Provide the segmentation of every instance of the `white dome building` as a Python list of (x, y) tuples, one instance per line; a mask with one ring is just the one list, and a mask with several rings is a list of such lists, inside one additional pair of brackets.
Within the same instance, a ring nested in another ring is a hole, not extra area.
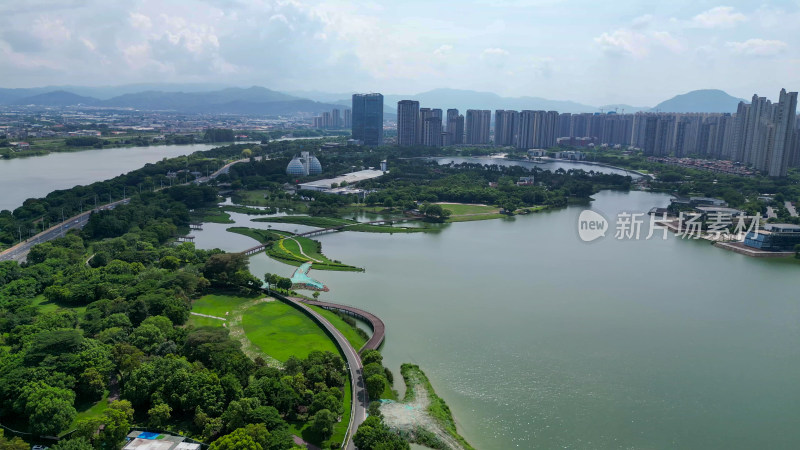
[(319, 161), (314, 155), (309, 152), (301, 152), (301, 155), (294, 157), (288, 165), (286, 171), (287, 175), (298, 176), (318, 175), (318, 174), (322, 173), (322, 167)]

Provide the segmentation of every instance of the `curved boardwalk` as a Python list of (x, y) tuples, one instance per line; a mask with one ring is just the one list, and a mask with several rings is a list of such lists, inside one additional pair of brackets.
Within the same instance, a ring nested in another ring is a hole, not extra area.
[(303, 311), (323, 327), (343, 353), (350, 374), (352, 395), (350, 420), (345, 438), (342, 447), (348, 450), (356, 450), (352, 440), (352, 436), (367, 416), (367, 408), (369, 404), (369, 399), (363, 375), (363, 367), (359, 355), (346, 338), (325, 317), (302, 302), (297, 298), (287, 297), (270, 292), (269, 295), (286, 302)]
[(383, 344), (385, 337), (385, 324), (380, 318), (366, 311), (351, 306), (298, 298), (292, 298), (292, 299), (306, 304), (320, 307), (326, 309), (340, 311), (346, 314), (365, 321), (369, 323), (373, 333), (371, 338), (359, 349), (359, 354), (366, 350), (377, 350)]

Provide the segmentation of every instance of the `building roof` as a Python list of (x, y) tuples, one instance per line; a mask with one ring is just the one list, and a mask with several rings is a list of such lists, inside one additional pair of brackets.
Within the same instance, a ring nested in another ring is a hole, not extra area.
[(307, 186), (317, 188), (329, 188), (333, 183), (340, 184), (344, 181), (349, 185), (354, 183), (378, 177), (384, 174), (381, 170), (368, 169), (342, 175), (338, 177), (307, 182), (299, 185), (302, 188)]

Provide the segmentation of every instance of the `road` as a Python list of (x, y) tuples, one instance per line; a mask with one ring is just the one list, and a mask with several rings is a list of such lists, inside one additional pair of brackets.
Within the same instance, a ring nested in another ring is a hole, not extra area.
[[(0, 261), (12, 261), (22, 262), (25, 260), (31, 248), (35, 245), (60, 237), (64, 236), (67, 231), (76, 228), (83, 228), (89, 220), (91, 213), (95, 210), (91, 210), (72, 217), (63, 222), (56, 225), (0, 253)], [(100, 207), (96, 210), (101, 210), (112, 209), (120, 204), (128, 203), (131, 199), (123, 199)]]
[[(71, 229), (84, 227), (88, 221), (92, 211), (95, 210), (91, 210), (72, 217), (59, 224), (52, 227), (4, 251), (0, 252), (0, 261), (7, 261), (12, 260), (20, 263), (24, 262), (30, 250), (33, 246), (62, 236)], [(228, 163), (208, 177), (202, 177), (189, 183), (197, 182), (203, 183), (215, 178), (220, 174), (227, 173), (232, 165), (243, 162), (248, 162), (250, 159), (240, 159)], [(124, 199), (101, 206), (97, 210), (113, 209), (116, 206), (122, 203), (128, 203), (131, 199)], [(264, 157), (256, 157), (255, 160), (260, 160)]]
[(347, 433), (342, 447), (348, 450), (357, 450), (352, 441), (352, 435), (366, 418), (369, 401), (367, 392), (363, 376), (363, 368), (359, 354), (352, 346), (348, 340), (326, 319), (320, 314), (295, 298), (287, 297), (282, 298), (301, 308), (323, 325), (330, 334), (335, 340), (339, 348), (343, 351), (348, 369), (350, 373), (352, 396), (351, 418)]

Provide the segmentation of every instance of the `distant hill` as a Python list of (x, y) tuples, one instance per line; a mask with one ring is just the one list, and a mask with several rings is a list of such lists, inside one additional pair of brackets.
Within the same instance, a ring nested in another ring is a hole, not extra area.
[(420, 101), (420, 107), (440, 108), (444, 110), (451, 108), (457, 108), (462, 115), (469, 109), (485, 109), (494, 110), (499, 109), (522, 110), (553, 110), (561, 112), (577, 113), (584, 112), (594, 112), (599, 111), (597, 107), (570, 101), (553, 100), (537, 97), (503, 97), (493, 93), (468, 90), (462, 90), (443, 88), (412, 95), (385, 95), (384, 100), (386, 106), (396, 110), (397, 101), (407, 99)]
[(60, 107), (78, 105), (95, 105), (100, 100), (90, 97), (82, 96), (66, 91), (60, 90), (16, 99), (10, 102), (10, 104), (19, 105), (30, 105), (51, 106)]
[(147, 91), (122, 95), (101, 102), (102, 106), (123, 107), (151, 110), (172, 110), (186, 112), (206, 112), (213, 106), (237, 102), (250, 103), (259, 103), (282, 102), (300, 100), (300, 98), (261, 87), (254, 86), (246, 89), (238, 88), (229, 88), (217, 91), (199, 92), (179, 92)]
[(704, 112), (713, 113), (735, 113), (739, 102), (747, 100), (734, 97), (721, 90), (710, 89), (692, 91), (682, 95), (678, 95), (655, 106), (651, 111), (686, 113), (700, 113)]
[(632, 114), (638, 112), (645, 111), (649, 111), (652, 107), (641, 107), (633, 106), (625, 104), (612, 104), (608, 105), (603, 105), (598, 108), (604, 112), (615, 111), (620, 114)]

